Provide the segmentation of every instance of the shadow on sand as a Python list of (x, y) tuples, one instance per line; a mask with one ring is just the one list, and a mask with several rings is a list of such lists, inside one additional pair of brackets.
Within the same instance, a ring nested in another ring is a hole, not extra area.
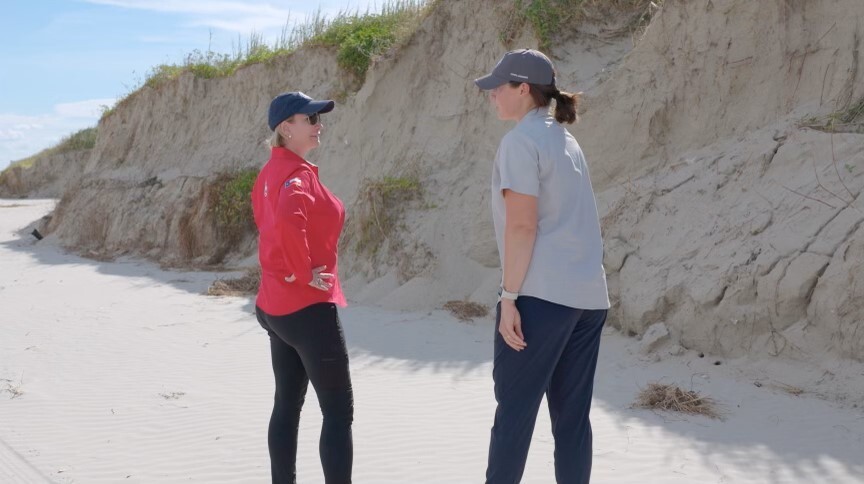
[[(859, 411), (839, 409), (820, 399), (772, 394), (749, 383), (719, 374), (702, 385), (699, 390), (719, 401), (724, 407), (725, 420), (663, 415), (629, 408), (639, 389), (652, 380), (687, 382), (696, 370), (685, 365), (686, 356), (674, 361), (646, 364), (628, 352), (627, 347), (633, 343), (617, 334), (604, 339), (595, 382), (595, 404), (620, 416), (617, 425), (623, 435), (631, 425), (656, 428), (661, 431), (678, 435), (690, 442), (690, 448), (704, 459), (703, 466), (714, 467), (710, 462), (717, 457), (736, 463), (735, 473), (747, 473), (747, 469), (760, 469), (760, 473), (773, 476), (765, 482), (774, 483), (789, 482), (790, 473), (795, 482), (807, 482), (806, 475), (821, 474), (827, 479), (840, 466), (847, 474), (861, 476), (856, 482), (864, 483), (864, 415)], [(466, 323), (457, 321), (444, 311), (422, 312), (397, 312), (368, 307), (350, 307), (340, 311), (351, 355), (384, 364), (395, 362), (408, 368), (463, 373), (478, 371), (491, 373), (493, 326), (489, 320)], [(0, 248), (21, 253), (45, 265), (88, 265), (105, 274), (149, 279), (154, 284), (164, 284), (202, 296), (212, 281), (228, 274), (201, 271), (189, 272), (162, 269), (149, 261), (131, 259), (103, 262), (65, 253), (49, 238), (38, 242), (30, 233), (32, 225), (18, 230), (18, 237), (0, 243)], [(251, 330), (263, 332), (254, 320), (254, 299), (249, 297), (242, 308)], [(766, 404), (754, 404), (761, 399), (772, 399), (779, 407), (766, 414)], [(844, 441), (846, 445), (823, 445), (833, 437)], [(766, 450), (773, 456), (772, 462), (764, 462)], [(710, 366), (698, 371), (711, 372)]]

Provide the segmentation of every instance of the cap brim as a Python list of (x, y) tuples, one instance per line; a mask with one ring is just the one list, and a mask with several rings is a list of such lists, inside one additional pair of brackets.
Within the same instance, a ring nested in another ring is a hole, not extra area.
[(494, 74), (490, 74), (480, 78), (474, 80), (476, 86), (482, 90), (490, 90), (498, 87), (509, 81), (506, 79), (502, 79), (493, 75)]
[(299, 113), (306, 114), (323, 113), (327, 113), (333, 110), (335, 106), (335, 102), (331, 100), (314, 100), (316, 101), (311, 101), (298, 111)]

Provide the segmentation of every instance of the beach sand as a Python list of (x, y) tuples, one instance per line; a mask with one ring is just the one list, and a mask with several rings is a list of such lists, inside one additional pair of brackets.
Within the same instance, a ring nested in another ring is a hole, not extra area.
[[(266, 431), (273, 391), (267, 336), (254, 319), (252, 298), (203, 296), (214, 273), (169, 271), (143, 260), (93, 261), (62, 252), (50, 238), (37, 242), (26, 227), (50, 211), (54, 201), (0, 200), (0, 483), (181, 483), (269, 483)], [(592, 412), (594, 435), (593, 483), (864, 483), (864, 410), (859, 402), (834, 402), (787, 385), (801, 369), (793, 361), (776, 361), (761, 367), (747, 360), (722, 360), (694, 353), (642, 355), (638, 342), (607, 328), (603, 338)], [(492, 321), (460, 322), (444, 311), (398, 312), (354, 305), (341, 312), (350, 354), (355, 398), (355, 483), (482, 483), (494, 406), (491, 377)], [(658, 381), (697, 391), (716, 400), (722, 420), (630, 408), (641, 388)], [(316, 449), (321, 416), (311, 387), (302, 416), (298, 460), (298, 482), (324, 482)], [(554, 483), (553, 444), (545, 402), (539, 415), (523, 483)], [(859, 367), (838, 363), (847, 373)]]

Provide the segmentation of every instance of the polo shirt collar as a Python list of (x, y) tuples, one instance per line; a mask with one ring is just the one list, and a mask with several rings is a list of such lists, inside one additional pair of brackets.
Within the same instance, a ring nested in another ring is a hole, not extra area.
[(532, 121), (533, 120), (544, 120), (550, 117), (549, 108), (548, 106), (532, 109), (527, 112), (519, 122), (519, 124)]
[(517, 125), (527, 123), (542, 121), (548, 124), (552, 116), (549, 112), (549, 106), (544, 106), (542, 107), (536, 108), (529, 111), (520, 119)]

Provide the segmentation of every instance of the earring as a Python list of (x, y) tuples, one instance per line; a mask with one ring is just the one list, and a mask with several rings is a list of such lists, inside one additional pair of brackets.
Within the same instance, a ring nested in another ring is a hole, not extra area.
[(287, 138), (290, 139), (292, 138), (292, 136), (289, 132)]

